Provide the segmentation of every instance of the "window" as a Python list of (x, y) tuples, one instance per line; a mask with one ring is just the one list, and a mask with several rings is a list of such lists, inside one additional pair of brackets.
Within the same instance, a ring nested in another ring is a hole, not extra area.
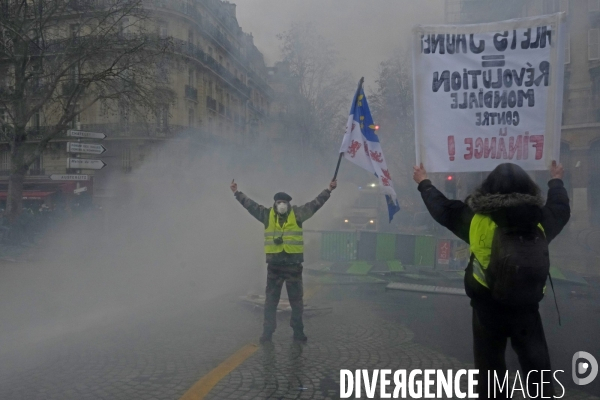
[(157, 70), (156, 72), (158, 81), (160, 82), (165, 83), (168, 81), (168, 71), (167, 62), (163, 60), (159, 61), (158, 61), (156, 66)]
[(194, 109), (192, 108), (191, 107), (188, 111), (188, 125), (189, 127), (193, 127), (195, 125), (194, 122)]
[(6, 171), (10, 170), (11, 163), (10, 160), (10, 151), (8, 150), (4, 150), (0, 152), (0, 171)]
[(70, 36), (72, 40), (77, 40), (75, 39), (79, 36), (80, 26), (79, 24), (71, 24), (70, 27)]
[(130, 25), (129, 18), (123, 18), (121, 21), (119, 28), (119, 34), (122, 36), (124, 36), (130, 33)]
[(80, 65), (76, 64), (71, 67), (70, 74), (70, 79), (72, 84), (77, 84), (79, 83), (80, 71), (79, 66)]
[(99, 102), (98, 111), (98, 115), (100, 118), (107, 117), (109, 113), (109, 109), (108, 100), (104, 99)]
[(164, 104), (166, 105), (159, 105), (158, 107), (156, 116), (157, 120), (157, 128), (159, 131), (163, 131), (167, 129), (168, 128), (169, 114), (169, 110), (168, 105)]
[(591, 12), (596, 12), (600, 11), (600, 0), (588, 0), (588, 11)]
[[(591, 144), (589, 152), (589, 161), (590, 181), (589, 179), (590, 203), (587, 209), (591, 210), (591, 221), (594, 227), (600, 227), (600, 141), (597, 140)], [(588, 239), (588, 243), (593, 242), (593, 239)]]
[(565, 64), (570, 64), (570, 34), (568, 33), (566, 34), (565, 43)]
[(188, 32), (188, 42), (193, 45), (194, 41), (194, 33), (192, 29), (189, 29)]
[(32, 175), (40, 175), (44, 174), (43, 165), (43, 155), (40, 155), (40, 156), (36, 158), (30, 166), (29, 169), (29, 174)]
[(588, 32), (588, 60), (596, 60), (600, 59), (600, 29), (590, 29)]
[(34, 130), (39, 131), (41, 123), (41, 121), (40, 112), (35, 112), (37, 113), (33, 114), (31, 122), (31, 126)]
[(166, 23), (162, 21), (158, 22), (158, 35), (159, 37), (164, 39), (165, 38), (168, 36), (168, 27)]
[(73, 118), (73, 119), (70, 124), (70, 127), (73, 129), (80, 129), (81, 125), (80, 120), (80, 113)]
[(4, 109), (0, 109), (0, 124), (8, 124), (9, 120), (8, 110)]
[(195, 71), (193, 68), (189, 68), (188, 75), (188, 85), (192, 87), (194, 87), (194, 86), (195, 78), (194, 80)]
[(537, 10), (539, 14), (550, 14), (555, 13), (559, 11), (563, 11), (568, 12), (568, 0), (538, 0), (538, 5)]
[(80, 123), (80, 108), (78, 104), (72, 105), (75, 115), (73, 119), (70, 123), (70, 127), (73, 129), (80, 129), (81, 124)]
[(131, 151), (130, 147), (124, 147), (123, 149), (122, 147), (121, 162), (122, 170), (127, 173), (127, 172), (131, 172)]
[(130, 105), (128, 101), (123, 99), (120, 99), (118, 104), (119, 110), (119, 122), (122, 124), (128, 124), (130, 115)]
[(222, 64), (223, 64), (223, 56), (219, 55), (219, 63)]

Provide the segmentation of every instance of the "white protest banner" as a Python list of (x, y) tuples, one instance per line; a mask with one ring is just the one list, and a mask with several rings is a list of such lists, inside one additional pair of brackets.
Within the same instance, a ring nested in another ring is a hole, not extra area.
[(526, 170), (546, 170), (552, 161), (559, 158), (564, 71), (565, 13), (474, 25), (418, 26), (413, 29), (413, 66), (415, 131), (417, 163), (423, 162), (427, 170), (433, 172), (457, 172), (490, 171), (501, 163), (510, 162), (518, 164)]

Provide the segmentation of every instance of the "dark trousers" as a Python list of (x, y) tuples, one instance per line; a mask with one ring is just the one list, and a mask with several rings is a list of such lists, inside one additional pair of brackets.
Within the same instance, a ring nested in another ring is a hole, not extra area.
[[(517, 355), (521, 368), (521, 380), (524, 389), (528, 387), (531, 397), (541, 398), (540, 390), (542, 378), (540, 370), (551, 370), (549, 354), (540, 315), (538, 310), (518, 311), (492, 307), (473, 307), (473, 329), (475, 368), (479, 369), (478, 382), (479, 399), (506, 399), (510, 397), (510, 393), (514, 379), (509, 378), (508, 383), (501, 394), (498, 385), (494, 396), (494, 371), (498, 377), (498, 382), (502, 385), (506, 371), (505, 352), (508, 338), (511, 338), (511, 345)], [(543, 377), (544, 383), (543, 390), (544, 396), (550, 396), (554, 394), (552, 372), (544, 372)], [(528, 385), (526, 384), (527, 374), (533, 370), (537, 370), (529, 375)], [(488, 370), (490, 372), (489, 393), (488, 392)]]
[(283, 284), (285, 282), (292, 313), (290, 322), (290, 326), (297, 332), (302, 333), (304, 328), (302, 319), (303, 309), (303, 294), (302, 271), (303, 268), (301, 264), (285, 265), (274, 265), (268, 264), (268, 272), (266, 290), (266, 297), (264, 311), (264, 324), (263, 322), (264, 333), (271, 334), (275, 331), (277, 323), (276, 320), (276, 312), (280, 297)]

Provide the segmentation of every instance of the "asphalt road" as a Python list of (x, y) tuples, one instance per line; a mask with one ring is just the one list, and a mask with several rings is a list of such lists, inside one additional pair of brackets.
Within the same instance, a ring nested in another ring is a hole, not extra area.
[[(414, 341), (424, 345), (467, 363), (473, 363), (471, 320), (471, 311), (468, 298), (465, 297), (394, 291), (389, 291), (371, 299), (381, 305), (381, 318), (395, 320), (404, 324), (415, 333)], [(596, 395), (600, 395), (600, 377), (587, 386), (576, 386), (571, 379), (571, 364), (574, 353), (582, 350), (594, 355), (600, 362), (600, 287), (595, 285), (587, 287), (559, 284), (555, 288), (562, 326), (558, 325), (558, 316), (550, 288), (540, 305), (540, 309), (551, 357), (553, 369), (566, 371), (561, 381), (568, 388), (574, 388)], [(518, 361), (509, 344), (507, 351), (507, 364), (509, 369), (515, 371), (518, 367)]]
[[(124, 399), (178, 399), (200, 379), (249, 342), (256, 342), (261, 330), (261, 314), (239, 303), (238, 296), (246, 292), (242, 287), (236, 287), (218, 295), (206, 297), (200, 291), (178, 296), (175, 292), (171, 301), (156, 301), (80, 325), (57, 327), (44, 338), (32, 337), (20, 342), (10, 336), (0, 336), (0, 398), (12, 400)], [(206, 398), (219, 399), (309, 398), (314, 399), (338, 398), (340, 368), (468, 368), (472, 362), (470, 308), (466, 297), (391, 291), (385, 291), (381, 285), (357, 285), (353, 286), (322, 286), (308, 302), (318, 306), (332, 306), (331, 314), (306, 318), (306, 331), (310, 342), (305, 346), (294, 345), (285, 315), (281, 315), (273, 347), (262, 347), (218, 383)], [(600, 358), (600, 292), (596, 286), (587, 288), (559, 286), (557, 292), (563, 323), (559, 328), (552, 298), (548, 297), (542, 302), (542, 311), (554, 368), (566, 370), (563, 379), (569, 399), (584, 399), (586, 394), (600, 396), (600, 378), (589, 386), (577, 387), (570, 382), (571, 358), (576, 351), (584, 350)], [(516, 359), (508, 349), (510, 369), (517, 369)], [(6, 320), (0, 333), (9, 331)]]

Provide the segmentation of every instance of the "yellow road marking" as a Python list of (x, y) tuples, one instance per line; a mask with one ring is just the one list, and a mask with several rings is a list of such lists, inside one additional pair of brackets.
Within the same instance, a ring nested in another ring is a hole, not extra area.
[(248, 358), (257, 351), (258, 347), (256, 344), (248, 344), (239, 350), (194, 384), (179, 400), (202, 400), (220, 380), (236, 368)]
[[(240, 365), (253, 354), (257, 351), (258, 347), (256, 344), (252, 343), (243, 347), (194, 384), (179, 400), (202, 400), (220, 381), (222, 379)], [(306, 290), (303, 297), (307, 299), (313, 296), (321, 287), (320, 285), (315, 285)]]
[(312, 297), (321, 287), (320, 285), (316, 285), (310, 287), (304, 291), (304, 295), (303, 297), (304, 299), (308, 299)]

